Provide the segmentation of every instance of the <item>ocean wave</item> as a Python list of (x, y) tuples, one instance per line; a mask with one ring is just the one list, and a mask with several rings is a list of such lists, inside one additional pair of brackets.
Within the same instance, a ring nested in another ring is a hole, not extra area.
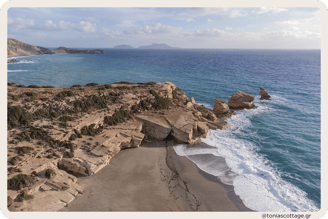
[(9, 72), (25, 72), (29, 70), (27, 70), (6, 70)]
[[(234, 186), (235, 193), (239, 196), (247, 207), (256, 211), (264, 211), (268, 212), (277, 211), (281, 212), (286, 211), (319, 211), (313, 201), (307, 198), (307, 193), (290, 183), (282, 179), (281, 173), (274, 168), (267, 159), (257, 153), (258, 146), (254, 143), (239, 137), (244, 135), (243, 129), (246, 129), (252, 125), (251, 118), (260, 113), (270, 113), (271, 109), (267, 103), (261, 105), (261, 101), (258, 101), (256, 109), (244, 110), (240, 110), (228, 120), (228, 124), (232, 127), (226, 130), (210, 130), (209, 136), (201, 141), (209, 146), (207, 147), (188, 147), (184, 145), (178, 145), (173, 148), (179, 156), (185, 156), (196, 164), (201, 170), (217, 177), (222, 183)], [(272, 101), (279, 101), (284, 102), (286, 99), (273, 96)], [(256, 131), (250, 134), (257, 135)], [(217, 158), (210, 157), (209, 155), (216, 156)]]
[(18, 60), (18, 62), (12, 63), (7, 63), (10, 64), (29, 64), (36, 63), (36, 61), (28, 60)]
[(246, 206), (257, 211), (316, 211), (318, 210), (314, 203), (306, 197), (306, 193), (290, 183), (286, 182), (281, 178), (280, 173), (270, 166), (268, 160), (256, 153), (256, 145), (246, 140), (235, 138), (233, 131), (227, 130), (217, 130), (215, 131), (211, 131), (209, 137), (202, 140), (206, 144), (217, 147), (217, 151), (213, 155), (224, 157), (228, 167), (237, 175), (233, 181), (233, 184), (235, 192), (243, 201)]

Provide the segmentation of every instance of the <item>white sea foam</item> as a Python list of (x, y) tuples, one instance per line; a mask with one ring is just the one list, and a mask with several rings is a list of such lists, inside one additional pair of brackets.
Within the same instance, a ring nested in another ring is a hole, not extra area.
[[(265, 106), (261, 106), (252, 110), (245, 110), (239, 111), (237, 115), (233, 115), (227, 123), (232, 127), (227, 130), (211, 130), (208, 137), (201, 141), (212, 147), (207, 147), (203, 149), (200, 147), (192, 148), (181, 145), (173, 147), (179, 156), (185, 156), (195, 163), (199, 168), (208, 173), (217, 177), (225, 184), (232, 184), (236, 193), (242, 200), (246, 206), (253, 210), (270, 212), (275, 211), (317, 211), (319, 210), (311, 200), (306, 197), (306, 193), (290, 183), (286, 182), (281, 178), (280, 173), (270, 166), (268, 160), (258, 154), (256, 151), (257, 146), (252, 142), (242, 139), (237, 138), (235, 134), (242, 134), (241, 130), (246, 128), (252, 125), (250, 119), (253, 115), (265, 112), (269, 112), (270, 108)], [(224, 158), (224, 160), (220, 159), (212, 159), (208, 160), (209, 156), (202, 156), (205, 154), (211, 154), (215, 156)]]
[(29, 60), (17, 60), (20, 62), (10, 63), (7, 64), (14, 64), (12, 65), (17, 64), (28, 64), (37, 63), (35, 61)]
[(27, 70), (8, 70), (8, 72), (25, 72), (29, 70)]

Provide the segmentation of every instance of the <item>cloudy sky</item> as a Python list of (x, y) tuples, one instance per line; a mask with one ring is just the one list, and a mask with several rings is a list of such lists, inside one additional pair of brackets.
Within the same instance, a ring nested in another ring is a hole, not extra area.
[(191, 48), (223, 48), (246, 49), (320, 49), (320, 37), (321, 27), (320, 10), (316, 8), (9, 8), (8, 13), (8, 37), (13, 38), (34, 45), (49, 47), (67, 46), (65, 47), (108, 48), (121, 44), (126, 44), (137, 47), (154, 43), (165, 43), (172, 47)]

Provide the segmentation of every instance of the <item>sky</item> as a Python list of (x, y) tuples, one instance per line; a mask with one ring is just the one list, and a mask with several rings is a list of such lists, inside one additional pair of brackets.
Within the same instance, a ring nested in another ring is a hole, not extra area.
[(270, 7), (248, 8), (215, 8), (210, 8), (9, 8), (8, 13), (8, 38), (13, 38), (29, 44), (51, 48), (62, 46), (76, 48), (111, 48), (117, 45), (125, 44), (135, 47), (149, 45), (153, 43), (164, 43), (172, 47), (189, 48), (234, 49), (320, 49), (320, 39), (321, 27), (320, 8), (284, 8)]

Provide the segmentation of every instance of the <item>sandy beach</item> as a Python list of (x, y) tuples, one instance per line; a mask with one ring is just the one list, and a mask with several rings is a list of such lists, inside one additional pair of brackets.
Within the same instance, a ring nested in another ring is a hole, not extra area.
[(80, 184), (84, 189), (84, 195), (78, 195), (74, 201), (59, 211), (252, 211), (244, 206), (239, 197), (234, 194), (232, 186), (227, 186), (221, 183), (214, 177), (202, 171), (192, 162), (184, 157), (179, 157), (175, 152), (172, 146), (174, 141), (155, 141), (150, 143), (143, 142), (139, 148), (127, 149), (122, 151), (112, 159), (109, 165), (96, 174), (85, 178), (80, 178)]

